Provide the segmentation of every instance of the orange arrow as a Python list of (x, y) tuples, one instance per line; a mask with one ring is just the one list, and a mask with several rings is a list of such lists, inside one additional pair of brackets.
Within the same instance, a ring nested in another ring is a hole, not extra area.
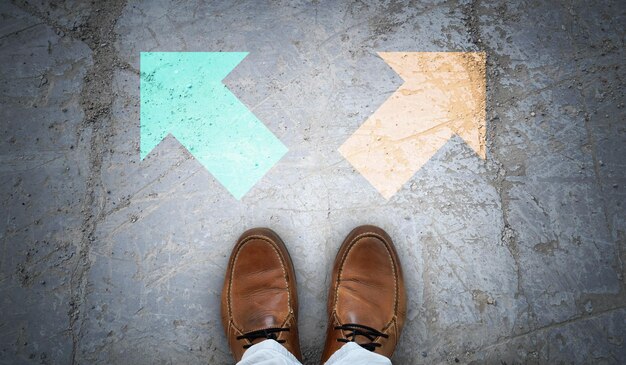
[(364, 123), (338, 150), (387, 200), (392, 196), (454, 135), (461, 136), (480, 158), (485, 159), (485, 105), (486, 101), (485, 52), (379, 52), (379, 56), (405, 81)]

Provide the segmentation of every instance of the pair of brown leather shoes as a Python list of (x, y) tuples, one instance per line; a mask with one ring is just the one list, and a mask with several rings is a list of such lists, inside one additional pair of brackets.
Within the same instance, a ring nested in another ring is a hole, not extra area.
[[(328, 303), (329, 318), (326, 342), (321, 361), (325, 362), (333, 353), (346, 343), (352, 341), (371, 351), (390, 357), (394, 351), (404, 323), (406, 312), (406, 296), (401, 266), (391, 239), (385, 231), (375, 226), (360, 226), (352, 231), (344, 241), (336, 257), (332, 274)], [(284, 345), (297, 359), (302, 360), (299, 342), (297, 323), (298, 306), (295, 273), (288, 251), (279, 236), (268, 228), (256, 228), (247, 231), (240, 237), (231, 254), (222, 293), (222, 322), (235, 360), (239, 361), (248, 347), (267, 339), (273, 339)]]

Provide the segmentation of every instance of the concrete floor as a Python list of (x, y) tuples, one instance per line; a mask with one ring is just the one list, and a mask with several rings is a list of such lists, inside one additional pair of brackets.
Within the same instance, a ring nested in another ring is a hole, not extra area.
[[(232, 364), (219, 319), (219, 298), (227, 257), (240, 232), (254, 226), (270, 226), (282, 236), (294, 259), (299, 287), (301, 340), (307, 364), (318, 363), (326, 324), (325, 303), (332, 260), (344, 236), (356, 225), (372, 222), (390, 232), (402, 258), (409, 295), (407, 323), (393, 362), (397, 364), (473, 363), (478, 364), (619, 364), (626, 358), (626, 127), (624, 107), (626, 1), (422, 1), (410, 4), (399, 1), (272, 1), (54, 1), (0, 1), (0, 198), (2, 202), (0, 225), (0, 364)], [(290, 150), (241, 200), (235, 200), (177, 140), (169, 136), (142, 162), (139, 151), (139, 57), (141, 51), (245, 51), (251, 54), (224, 80), (229, 88)], [(482, 161), (460, 138), (453, 137), (390, 200), (385, 199), (337, 151), (349, 137), (403, 82), (376, 53), (382, 51), (484, 51), (487, 55), (487, 159)]]

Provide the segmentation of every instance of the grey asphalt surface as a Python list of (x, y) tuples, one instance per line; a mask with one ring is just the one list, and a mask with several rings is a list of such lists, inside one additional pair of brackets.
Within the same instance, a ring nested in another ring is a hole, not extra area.
[[(376, 224), (390, 233), (402, 259), (409, 296), (407, 324), (393, 360), (395, 364), (620, 364), (626, 357), (626, 124), (624, 104), (626, 1), (272, 1), (65, 1), (0, 1), (0, 197), (2, 205), (0, 224), (0, 364), (232, 364), (220, 322), (219, 296), (229, 252), (240, 233), (253, 226), (267, 226), (279, 233), (289, 248), (296, 268), (300, 300), (300, 334), (306, 364), (318, 364), (325, 333), (327, 288), (334, 255), (345, 235), (358, 224)], [(230, 89), (290, 150), (240, 202), (232, 197), (174, 138), (168, 137), (142, 162), (139, 157), (139, 56), (141, 51), (246, 51), (251, 53), (224, 81)], [(459, 138), (452, 138), (396, 195), (386, 201), (336, 150), (403, 81), (375, 53), (382, 51), (484, 51), (487, 55), (487, 160), (483, 161)]]

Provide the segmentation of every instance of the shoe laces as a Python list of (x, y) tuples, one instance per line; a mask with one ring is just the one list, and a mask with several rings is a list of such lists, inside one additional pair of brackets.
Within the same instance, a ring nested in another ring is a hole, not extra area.
[(370, 351), (374, 352), (376, 348), (382, 346), (382, 345), (373, 341), (379, 337), (388, 338), (389, 336), (374, 329), (370, 327), (362, 325), (356, 324), (352, 324), (348, 323), (340, 326), (335, 327), (336, 330), (351, 331), (345, 335), (351, 339), (341, 338), (336, 339), (339, 342), (356, 342), (356, 336), (362, 336), (366, 338), (371, 342), (367, 343), (356, 343), (366, 349)]
[(236, 337), (237, 340), (247, 339), (250, 343), (243, 346), (244, 350), (252, 346), (252, 342), (260, 338), (270, 339), (275, 340), (279, 343), (283, 343), (287, 341), (278, 339), (277, 333), (285, 331), (289, 331), (289, 328), (267, 328), (265, 329), (248, 332)]

